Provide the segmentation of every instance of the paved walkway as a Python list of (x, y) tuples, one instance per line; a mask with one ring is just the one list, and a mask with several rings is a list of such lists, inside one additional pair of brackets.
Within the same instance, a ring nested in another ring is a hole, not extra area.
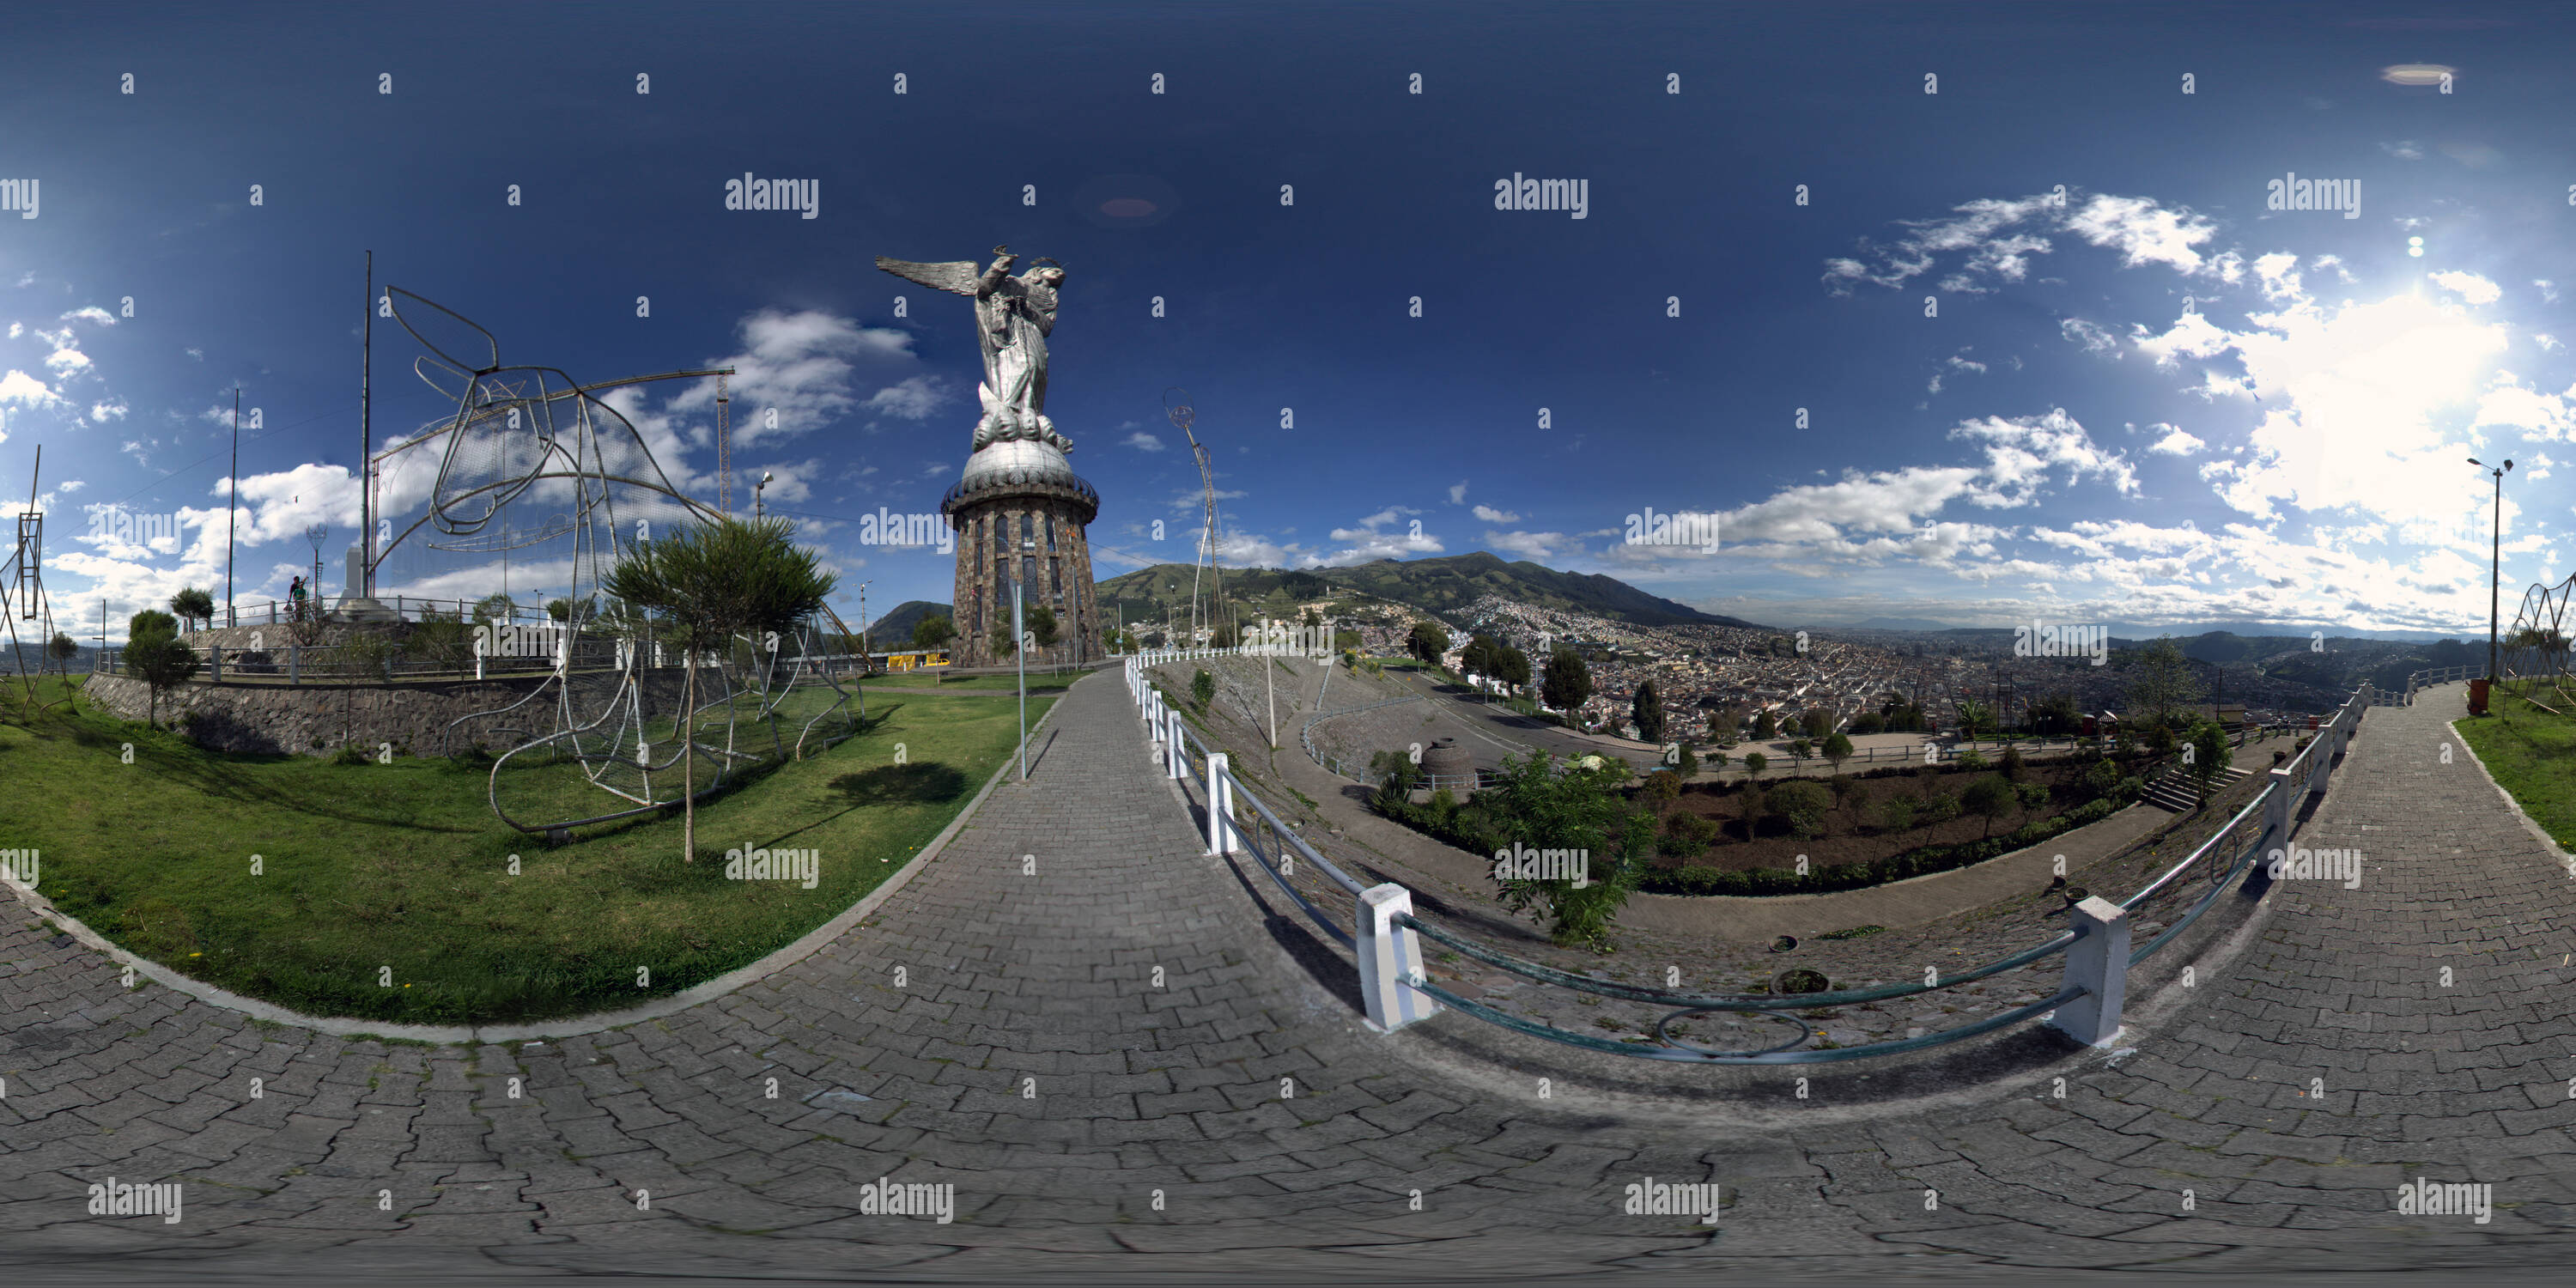
[[(1063, 739), (872, 920), (792, 971), (665, 1020), (592, 1037), (516, 1047), (394, 1047), (263, 1026), (157, 987), (127, 993), (101, 959), (10, 918), (0, 958), (0, 1264), (166, 1258), (172, 1282), (210, 1272), (359, 1274), (522, 1267), (647, 1274), (1021, 1276), (1154, 1271), (1456, 1280), (1602, 1269), (1907, 1274), (1952, 1267), (2384, 1270), (2470, 1266), (2564, 1273), (2576, 1193), (2567, 983), (2569, 879), (2464, 755), (2439, 763), (2454, 694), (2375, 712), (2302, 844), (2364, 850), (2363, 883), (2289, 882), (2201, 959), (2195, 986), (2132, 999), (2131, 1051), (2068, 1054), (2034, 1034), (1963, 1065), (1818, 1067), (1802, 1101), (1787, 1074), (1618, 1066), (1446, 1015), (1391, 1038), (1368, 1034), (1353, 1015), (1349, 965), (1264, 906), (1238, 869), (1205, 856), (1113, 673), (1082, 680), (1057, 710)], [(1717, 1179), (1727, 1188), (1719, 1229), (1620, 1211), (1626, 1184)], [(184, 1183), (184, 1219), (87, 1216), (86, 1186), (110, 1179)], [(2492, 1218), (2397, 1215), (2394, 1190), (2413, 1177), (2494, 1185)], [(955, 1185), (955, 1222), (860, 1213), (862, 1185), (879, 1180)]]

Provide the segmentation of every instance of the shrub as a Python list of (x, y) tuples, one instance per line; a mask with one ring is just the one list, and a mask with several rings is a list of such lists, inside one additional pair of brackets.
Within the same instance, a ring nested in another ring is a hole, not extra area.
[(1918, 803), (1914, 798), (1899, 795), (1890, 797), (1881, 803), (1880, 811), (1883, 824), (1888, 830), (1901, 832), (1912, 829), (1917, 821)]
[(1970, 747), (1962, 753), (1958, 760), (1960, 767), (1969, 771), (1982, 771), (1991, 767), (1991, 762), (1978, 751)]
[(1809, 780), (1799, 780), (1783, 784), (1770, 793), (1770, 807), (1787, 819), (1793, 835), (1803, 840), (1817, 839), (1825, 835), (1825, 818), (1833, 803), (1832, 793), (1824, 786)]
[(2015, 791), (2022, 808), (2026, 810), (2037, 810), (2047, 805), (2051, 798), (2051, 791), (2047, 785), (2035, 782), (2023, 782), (2015, 785)]
[(2113, 800), (2096, 800), (2047, 820), (2036, 820), (2006, 835), (1957, 844), (1927, 846), (1869, 863), (1838, 864), (1814, 870), (1802, 878), (1793, 871), (1765, 868), (1734, 872), (1696, 866), (1643, 873), (1638, 889), (1667, 894), (1753, 896), (1822, 893), (1866, 887), (1904, 878), (1952, 870), (2044, 842), (2054, 836), (2109, 816), (2120, 804)]
[(1704, 853), (1717, 836), (1719, 826), (1711, 820), (1686, 811), (1677, 811), (1665, 817), (1663, 834), (1656, 844), (1659, 853), (1676, 858), (1690, 858)]
[(1192, 701), (1202, 714), (1215, 695), (1215, 685), (1212, 676), (1204, 669), (1199, 669), (1194, 676), (1191, 687)]
[(2024, 759), (2017, 747), (2008, 746), (2002, 753), (1999, 763), (2000, 771), (2007, 780), (2018, 780), (2025, 769)]
[(344, 743), (333, 755), (332, 760), (334, 764), (346, 766), (351, 765), (363, 765), (369, 763), (370, 757), (354, 743)]
[(1749, 773), (1757, 777), (1768, 768), (1768, 757), (1759, 751), (1746, 754), (1744, 758), (1744, 763)]
[(2121, 776), (2117, 765), (2109, 759), (2100, 759), (2085, 771), (2082, 782), (2089, 795), (2095, 798), (2111, 795), (2116, 789)]
[(1986, 821), (1986, 829), (1990, 834), (1992, 823), (2011, 811), (2017, 799), (2011, 783), (1999, 774), (1980, 778), (1968, 785), (1961, 800), (1961, 807), (1967, 812), (1982, 816)]

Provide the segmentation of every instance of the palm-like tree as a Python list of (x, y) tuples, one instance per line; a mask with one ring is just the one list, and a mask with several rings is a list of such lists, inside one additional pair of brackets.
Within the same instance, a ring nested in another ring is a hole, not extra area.
[(190, 587), (177, 592), (170, 600), (170, 611), (183, 623), (203, 619), (211, 629), (211, 619), (215, 610), (210, 592), (202, 588)]
[[(727, 517), (701, 525), (679, 527), (657, 542), (640, 545), (616, 565), (602, 585), (607, 594), (637, 608), (665, 614), (695, 641), (726, 641), (738, 632), (786, 631), (821, 609), (836, 585), (837, 576), (821, 569), (813, 553), (792, 544), (792, 524), (786, 519), (749, 521)], [(697, 661), (703, 646), (694, 642), (686, 649), (687, 675), (680, 718), (684, 774), (684, 862), (694, 859), (694, 733)]]

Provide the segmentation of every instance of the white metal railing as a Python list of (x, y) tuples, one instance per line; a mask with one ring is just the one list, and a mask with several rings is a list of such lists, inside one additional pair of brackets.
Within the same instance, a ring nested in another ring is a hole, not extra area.
[[(1249, 850), (1278, 885), (1328, 936), (1354, 951), (1368, 1020), (1378, 1031), (1392, 1031), (1435, 1014), (1441, 1006), (1417, 987), (1426, 982), (1418, 937), (1397, 918), (1411, 919), (1411, 893), (1398, 883), (1365, 886), (1316, 851), (1232, 774), (1226, 753), (1208, 747), (1191, 733), (1181, 711), (1166, 702), (1162, 690), (1151, 682), (1142, 656), (1127, 660), (1124, 676), (1168, 776), (1178, 781), (1197, 777), (1204, 784), (1208, 853), (1221, 856)], [(1293, 865), (1300, 857), (1354, 898), (1353, 926), (1349, 932), (1292, 885)], [(1211, 650), (1188, 650), (1182, 657), (1218, 655)]]
[(2403, 704), (2411, 705), (2417, 693), (2422, 689), (2475, 677), (2483, 673), (2483, 668), (2471, 665), (2420, 670), (2409, 675)]
[[(1136, 658), (1128, 661), (1125, 677), (1167, 774), (1177, 781), (1203, 775), (1210, 855), (1251, 850), (1287, 894), (1335, 940), (1354, 949), (1371, 1026), (1385, 1032), (1449, 1008), (1513, 1030), (1587, 1049), (1654, 1059), (1757, 1064), (1815, 1063), (1917, 1051), (2039, 1017), (2088, 1046), (2109, 1046), (2121, 1037), (2127, 975), (2188, 928), (2252, 862), (2288, 849), (2300, 800), (2319, 796), (2377, 692), (2367, 682), (2321, 724), (2308, 746), (2270, 774), (2265, 788), (2183, 859), (2119, 904), (2094, 895), (2069, 905), (2070, 930), (2051, 941), (1939, 981), (1814, 995), (1700, 997), (1600, 980), (1526, 962), (1420, 921), (1412, 915), (1410, 892), (1394, 882), (1366, 888), (1320, 855), (1234, 778), (1225, 754), (1201, 743)], [(2029, 964), (2058, 950), (2067, 953), (2059, 990), (2049, 997), (1943, 1032), (1856, 1047), (1793, 1050), (1818, 1034), (1787, 1011), (1871, 1001), (1953, 987)], [(1503, 1012), (1429, 982), (1421, 963), (1422, 936), (1525, 978), (1606, 996), (1680, 1007), (1656, 1028), (1660, 1045), (1617, 1041), (1556, 1028)], [(1801, 1026), (1802, 1037), (1762, 1051), (1721, 1053), (1674, 1040), (1664, 1030), (1676, 1018), (1712, 1011), (1757, 1013)], [(2209, 888), (2148, 944), (2132, 952), (2130, 914), (2205, 860), (2212, 872)], [(1356, 899), (1354, 933), (1345, 933), (1287, 880), (1297, 857), (1303, 857)], [(2259, 813), (2261, 827), (2250, 847), (2230, 844)], [(1267, 852), (1256, 841), (1264, 832), (1275, 840)]]

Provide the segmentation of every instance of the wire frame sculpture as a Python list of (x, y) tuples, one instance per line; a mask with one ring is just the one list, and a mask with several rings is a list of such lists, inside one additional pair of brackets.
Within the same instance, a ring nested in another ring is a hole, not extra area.
[[(583, 386), (553, 366), (501, 364), (496, 339), (472, 320), (412, 292), (389, 286), (386, 292), (394, 318), (428, 351), (414, 360), (415, 373), (455, 405), (453, 414), (378, 456), (379, 462), (434, 449), (438, 459), (425, 513), (386, 545), (386, 553), (424, 528), (423, 547), (465, 556), (569, 548), (570, 587), (559, 619), (526, 627), (506, 618), (472, 623), (475, 652), (547, 656), (554, 664), (534, 688), (507, 705), (461, 717), (447, 726), (445, 751), (501, 743), (486, 790), (494, 815), (518, 830), (564, 838), (573, 827), (646, 813), (682, 803), (684, 753), (696, 750), (695, 795), (705, 796), (756, 765), (815, 755), (858, 731), (822, 631), (811, 621), (785, 633), (698, 646), (698, 702), (682, 713), (670, 669), (686, 661), (678, 647), (655, 638), (655, 623), (613, 601), (599, 608), (603, 585), (621, 558), (650, 537), (652, 523), (712, 522), (721, 516), (675, 488), (634, 425), (598, 392), (644, 381), (730, 372), (675, 372)], [(508, 799), (528, 768), (568, 762), (577, 765), (589, 784), (629, 806), (579, 817), (523, 819)], [(515, 502), (545, 515), (532, 527), (512, 528), (506, 510)]]
[(2576, 710), (2576, 678), (2569, 675), (2571, 611), (2571, 596), (2576, 596), (2576, 574), (2554, 585), (2537, 582), (2527, 589), (2510, 630), (2499, 639), (2498, 678), (2513, 692), (2548, 709), (2561, 712)]

